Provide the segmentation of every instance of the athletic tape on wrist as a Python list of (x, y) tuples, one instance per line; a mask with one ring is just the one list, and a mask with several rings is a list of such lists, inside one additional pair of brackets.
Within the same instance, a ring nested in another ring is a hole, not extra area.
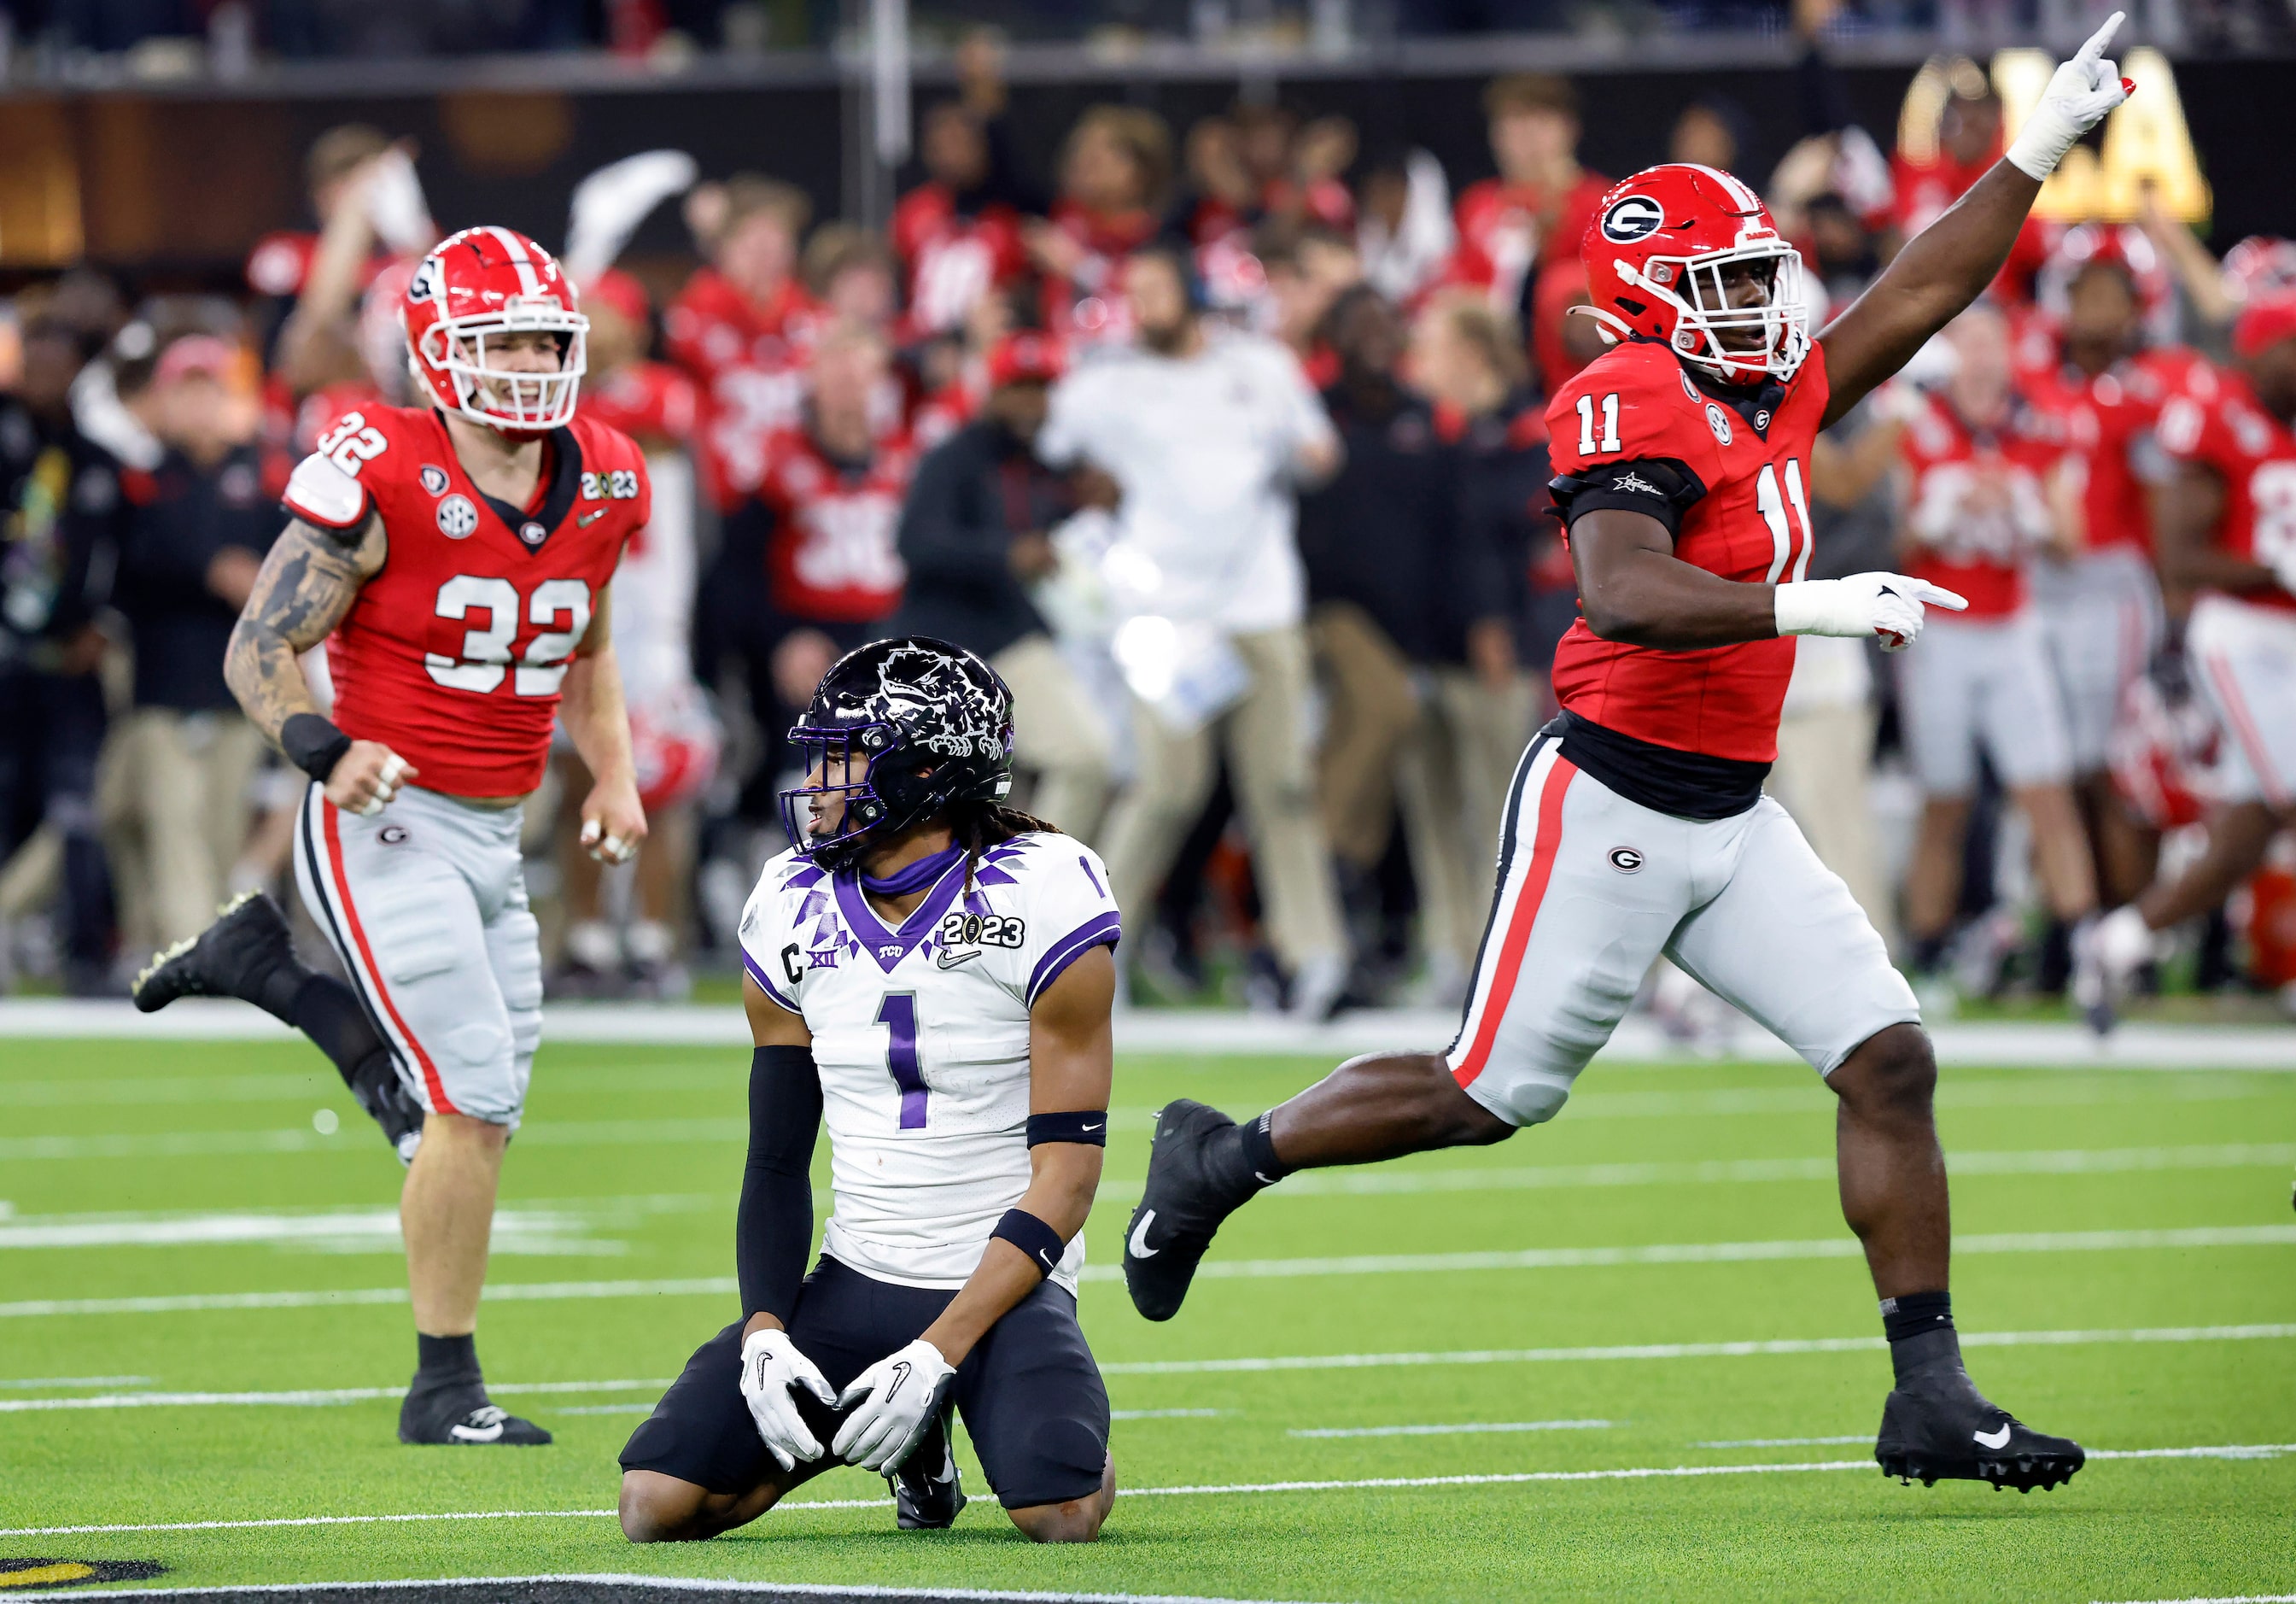
[(1027, 1119), (1027, 1145), (1031, 1148), (1043, 1143), (1070, 1143), (1105, 1147), (1108, 1115), (1105, 1110), (1032, 1114)]
[(1006, 1211), (992, 1232), (992, 1239), (1001, 1238), (1018, 1247), (1038, 1270), (1040, 1276), (1047, 1276), (1060, 1264), (1067, 1245), (1054, 1228), (1032, 1213), (1016, 1207)]
[(290, 716), (283, 723), (280, 736), (281, 749), (289, 761), (323, 786), (352, 744), (351, 738), (327, 719), (316, 713), (300, 712)]

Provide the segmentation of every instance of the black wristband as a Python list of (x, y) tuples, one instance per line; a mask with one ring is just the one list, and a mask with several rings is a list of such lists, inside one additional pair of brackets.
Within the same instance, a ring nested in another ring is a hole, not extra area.
[(1001, 1238), (1019, 1247), (1037, 1268), (1041, 1275), (1049, 1276), (1061, 1263), (1067, 1245), (1054, 1228), (1034, 1214), (1016, 1207), (1006, 1211), (991, 1234), (993, 1239)]
[(1107, 1111), (1100, 1110), (1029, 1115), (1026, 1126), (1027, 1145), (1031, 1148), (1043, 1143), (1067, 1143), (1106, 1147)]
[(352, 739), (324, 716), (316, 713), (299, 712), (290, 716), (281, 728), (280, 747), (289, 761), (323, 786), (352, 744)]

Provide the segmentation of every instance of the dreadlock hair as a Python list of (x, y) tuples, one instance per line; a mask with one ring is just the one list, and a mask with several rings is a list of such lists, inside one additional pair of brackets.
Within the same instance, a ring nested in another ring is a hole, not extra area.
[(1054, 824), (998, 802), (962, 802), (950, 804), (943, 812), (955, 843), (966, 849), (966, 892), (971, 892), (974, 866), (988, 849), (1026, 833), (1064, 834)]

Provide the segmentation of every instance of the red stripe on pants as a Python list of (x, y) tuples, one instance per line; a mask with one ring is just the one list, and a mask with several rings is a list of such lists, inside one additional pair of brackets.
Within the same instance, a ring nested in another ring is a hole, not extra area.
[(398, 1013), (388, 991), (353, 901), (343, 865), (337, 807), (322, 798), (318, 803), (322, 808), (332, 875), (348, 929), (375, 993), (401, 1038), (413, 1052), (422, 1073), (433, 1110), (444, 1114), (459, 1113), (448, 1098), (434, 1065)]
[(1471, 1084), (1484, 1069), (1516, 983), (1525, 951), (1553, 873), (1562, 830), (1562, 810), (1570, 784), (1578, 770), (1558, 755), (1542, 786), (1538, 805), (1532, 855), (1521, 889), (1509, 917), (1490, 985), (1479, 1016), (1475, 1034), (1464, 1057), (1452, 1073), (1462, 1088)]

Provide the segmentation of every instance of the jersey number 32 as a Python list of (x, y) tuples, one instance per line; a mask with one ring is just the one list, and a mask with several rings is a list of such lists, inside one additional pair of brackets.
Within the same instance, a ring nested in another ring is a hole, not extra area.
[(423, 662), (430, 679), (443, 687), (479, 694), (493, 692), (513, 665), (512, 646), (523, 621), (540, 627), (515, 662), (513, 693), (524, 696), (548, 696), (559, 694), (569, 660), (589, 624), (594, 606), (588, 585), (579, 580), (553, 579), (537, 584), (522, 606), (517, 587), (504, 578), (458, 575), (447, 580), (438, 591), (435, 611), (439, 619), (468, 622), (473, 613), (484, 614), (485, 626), (463, 629), (458, 654), (427, 652)]

